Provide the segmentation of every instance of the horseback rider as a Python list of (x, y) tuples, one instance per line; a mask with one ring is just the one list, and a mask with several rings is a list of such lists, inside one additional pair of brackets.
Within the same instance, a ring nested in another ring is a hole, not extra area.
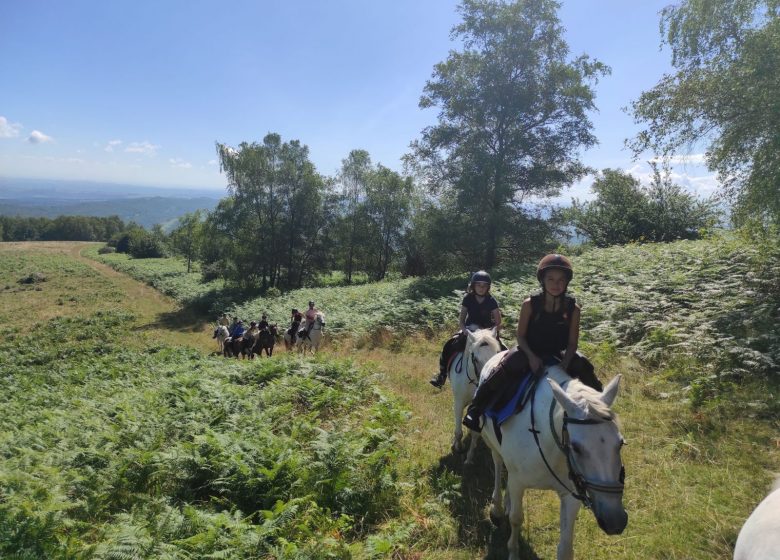
[(230, 339), (235, 340), (243, 336), (245, 332), (245, 328), (243, 325), (243, 321), (234, 317), (234, 321), (231, 327), (230, 332)]
[(268, 330), (269, 326), (269, 323), (267, 319), (267, 314), (263, 312), (261, 319), (257, 325), (259, 330), (261, 331), (266, 330)]
[(305, 336), (308, 338), (311, 330), (313, 326), (319, 311), (315, 306), (315, 301), (308, 301), (308, 308), (304, 314), (305, 320)]
[(217, 320), (217, 322), (218, 326), (222, 326), (229, 327), (230, 325), (230, 319), (226, 312), (223, 312), (221, 316)]
[(303, 315), (299, 312), (297, 308), (293, 308), (291, 312), (291, 328), (287, 332), (291, 337), (291, 342), (294, 344), (296, 341), (297, 334), (301, 324), (303, 320)]
[(528, 298), (522, 303), (517, 329), (517, 352), (522, 354), (521, 369), (498, 367), (487, 381), (480, 384), (462, 423), (474, 431), (481, 431), (480, 418), (486, 408), (506, 383), (506, 370), (512, 370), (512, 374), (524, 374), (528, 371), (538, 376), (542, 374), (547, 364), (558, 363), (570, 376), (579, 378), (582, 382), (599, 391), (603, 388), (595, 375), (592, 364), (583, 356), (577, 352), (579, 335), (580, 307), (572, 296), (567, 294), (568, 286), (573, 277), (573, 268), (570, 260), (563, 255), (549, 254), (542, 258), (537, 267), (537, 277), (542, 289), (541, 293)]
[(459, 330), (445, 343), (440, 356), (439, 364), (440, 370), (429, 381), (434, 387), (441, 388), (446, 381), (447, 372), (450, 358), (455, 354), (464, 350), (467, 337), (466, 328), (496, 328), (497, 338), (500, 331), (502, 319), (499, 305), (490, 293), (491, 277), (486, 271), (481, 270), (472, 274), (466, 295), (462, 300), (459, 318)]
[(250, 327), (244, 334), (245, 337), (255, 340), (259, 334), (260, 330), (258, 327), (257, 322), (251, 320)]

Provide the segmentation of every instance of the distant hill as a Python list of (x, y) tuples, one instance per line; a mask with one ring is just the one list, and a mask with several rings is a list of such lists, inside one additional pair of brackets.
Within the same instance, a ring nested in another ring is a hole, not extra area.
[(209, 211), (215, 207), (221, 197), (225, 195), (223, 190), (160, 188), (106, 183), (0, 178), (0, 215), (53, 218), (61, 215), (104, 216), (117, 215), (125, 222), (133, 221), (147, 228), (159, 223), (166, 229), (172, 227), (180, 216), (199, 209)]

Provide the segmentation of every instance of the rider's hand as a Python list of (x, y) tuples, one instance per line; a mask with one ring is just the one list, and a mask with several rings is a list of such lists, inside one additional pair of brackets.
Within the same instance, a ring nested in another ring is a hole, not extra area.
[(529, 357), (529, 362), (531, 369), (534, 374), (538, 376), (542, 373), (543, 365), (544, 365), (541, 359), (536, 356), (537, 355), (533, 355)]

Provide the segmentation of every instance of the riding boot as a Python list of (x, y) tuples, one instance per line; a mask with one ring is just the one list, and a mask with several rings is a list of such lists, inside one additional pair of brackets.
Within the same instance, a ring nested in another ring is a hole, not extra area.
[(497, 396), (496, 389), (500, 383), (501, 370), (497, 370), (489, 379), (479, 385), (475, 394), (472, 402), (469, 406), (463, 421), (463, 425), (476, 432), (481, 432), (482, 428), (480, 420), (484, 412)]
[(458, 351), (465, 349), (465, 341), (466, 337), (461, 330), (445, 343), (440, 355), (439, 366), (439, 371), (430, 379), (429, 383), (435, 387), (440, 388), (446, 383), (448, 363), (452, 355)]

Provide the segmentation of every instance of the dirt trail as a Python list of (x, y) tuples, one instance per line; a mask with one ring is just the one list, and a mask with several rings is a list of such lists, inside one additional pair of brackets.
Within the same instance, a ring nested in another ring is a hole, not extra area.
[(215, 344), (211, 339), (211, 327), (209, 323), (190, 310), (182, 308), (176, 301), (166, 296), (155, 289), (126, 275), (104, 264), (83, 256), (81, 252), (91, 244), (75, 243), (61, 244), (58, 248), (65, 249), (70, 257), (87, 265), (111, 281), (122, 293), (126, 294), (130, 309), (137, 317), (135, 329), (143, 332), (148, 336), (155, 336), (166, 342), (183, 345), (210, 352), (215, 349)]

